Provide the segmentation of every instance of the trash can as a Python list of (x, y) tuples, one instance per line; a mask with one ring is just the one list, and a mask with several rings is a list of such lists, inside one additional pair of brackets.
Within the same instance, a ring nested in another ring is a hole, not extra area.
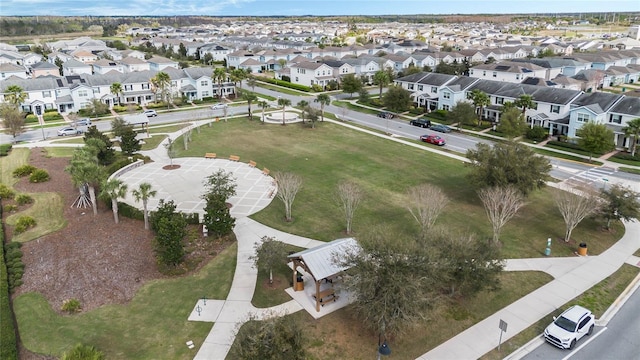
[(294, 285), (294, 291), (304, 291), (304, 281), (300, 278), (298, 278)]
[(583, 242), (579, 244), (578, 254), (581, 256), (587, 256), (587, 244)]

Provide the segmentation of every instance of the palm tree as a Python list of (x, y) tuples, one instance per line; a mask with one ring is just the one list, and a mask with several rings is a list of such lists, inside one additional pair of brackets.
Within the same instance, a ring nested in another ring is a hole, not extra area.
[(27, 97), (27, 93), (23, 91), (21, 87), (17, 85), (11, 85), (6, 88), (5, 93), (6, 93), (5, 97), (6, 101), (12, 105), (17, 108), (22, 104)]
[(86, 140), (86, 146), (74, 150), (70, 165), (64, 169), (71, 175), (72, 183), (79, 188), (81, 193), (80, 198), (85, 197), (84, 189), (87, 189), (89, 194), (89, 201), (92, 205), (94, 216), (97, 215), (97, 205), (95, 191), (95, 186), (101, 182), (104, 177), (103, 172), (103, 168), (99, 165), (97, 155), (99, 151), (100, 147), (104, 145), (102, 141), (96, 138), (91, 138)]
[(278, 101), (278, 105), (282, 106), (282, 111), (283, 119), (282, 117), (283, 122), (282, 125), (286, 125), (285, 120), (285, 112), (286, 106), (290, 106), (291, 104), (291, 100), (284, 98), (279, 98)]
[(258, 103), (259, 106), (262, 110), (262, 122), (264, 125), (265, 117), (265, 109), (269, 107), (269, 104), (265, 101), (263, 100)]
[(251, 106), (252, 102), (257, 100), (258, 98), (255, 94), (251, 93), (243, 93), (242, 98), (247, 101), (248, 107), (248, 115), (250, 120), (252, 120), (252, 113)]
[[(526, 115), (525, 114), (527, 109), (533, 108), (535, 105), (532, 95), (523, 94), (518, 97), (518, 98), (514, 103), (516, 104), (515, 105), (522, 108), (522, 113), (523, 119), (527, 120), (526, 119)], [(532, 119), (531, 124), (531, 128), (533, 128), (534, 123)]]
[(471, 99), (475, 107), (478, 108), (479, 106), (478, 121), (478, 126), (482, 125), (481, 124), (484, 107), (490, 105), (490, 97), (484, 91), (477, 89), (471, 90)]
[(389, 74), (385, 71), (383, 70), (379, 70), (373, 75), (373, 79), (374, 83), (375, 84), (379, 86), (379, 97), (382, 98), (382, 93), (383, 87), (384, 87), (389, 84), (390, 80)]
[(326, 94), (319, 94), (314, 101), (320, 104), (321, 112), (321, 121), (324, 121), (324, 109), (325, 105), (330, 105), (331, 101), (330, 95)]
[[(123, 93), (123, 88), (121, 83), (117, 82), (113, 83), (112, 83), (110, 87), (110, 92), (114, 95), (115, 95), (118, 104), (120, 104), (120, 97)], [(115, 100), (114, 103), (115, 105)]]
[(302, 110), (302, 114), (301, 112), (302, 117), (302, 121), (304, 125), (305, 118), (305, 114), (308, 106), (309, 106), (309, 102), (305, 101), (306, 100), (302, 100), (297, 103), (297, 106), (301, 108)]
[(170, 87), (171, 79), (169, 75), (165, 72), (158, 72), (155, 77), (156, 83), (161, 93), (162, 100), (166, 102), (167, 104), (168, 109), (169, 107), (169, 93), (168, 88)]
[(255, 86), (257, 85), (257, 81), (254, 76), (249, 76), (249, 78), (247, 80), (247, 84), (255, 93)]
[(631, 156), (635, 156), (636, 147), (638, 140), (640, 137), (640, 118), (636, 118), (627, 122), (627, 126), (623, 128), (625, 135), (630, 137), (630, 146)]
[(214, 69), (212, 77), (218, 84), (218, 97), (221, 98), (223, 97), (222, 90), (222, 82), (226, 80), (227, 76), (226, 69), (222, 67), (219, 67)]
[(233, 69), (230, 74), (230, 78), (234, 83), (235, 86), (237, 82), (238, 84), (239, 82), (239, 87), (240, 93), (242, 90), (242, 81), (247, 77), (247, 73), (245, 69), (236, 68), (238, 69)]
[(100, 196), (105, 197), (110, 197), (112, 204), (112, 209), (114, 216), (114, 220), (117, 225), (119, 223), (118, 210), (118, 199), (125, 197), (128, 189), (127, 185), (121, 180), (117, 178), (114, 178), (110, 180), (106, 180), (101, 183), (101, 189)]
[(138, 189), (133, 189), (132, 194), (134, 197), (136, 202), (142, 201), (143, 207), (144, 221), (144, 225), (145, 229), (149, 230), (148, 209), (148, 202), (149, 198), (156, 197), (157, 191), (152, 189), (151, 184), (144, 182), (145, 183), (140, 183)]

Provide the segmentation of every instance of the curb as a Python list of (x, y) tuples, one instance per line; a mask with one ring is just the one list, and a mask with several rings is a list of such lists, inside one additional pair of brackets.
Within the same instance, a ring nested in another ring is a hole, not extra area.
[(596, 320), (596, 325), (601, 326), (606, 326), (609, 322), (626, 302), (634, 293), (640, 286), (640, 275), (639, 273), (605, 312), (600, 319)]
[(538, 335), (527, 343), (516, 350), (510, 354), (503, 358), (503, 360), (520, 360), (531, 352), (536, 348), (545, 343), (545, 341), (542, 335)]

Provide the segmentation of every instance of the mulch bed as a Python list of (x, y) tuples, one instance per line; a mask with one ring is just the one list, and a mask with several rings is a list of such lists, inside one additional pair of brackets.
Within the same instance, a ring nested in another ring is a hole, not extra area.
[[(60, 309), (65, 300), (73, 298), (80, 300), (83, 313), (107, 304), (122, 304), (130, 301), (141, 286), (150, 280), (167, 277), (158, 271), (152, 245), (153, 231), (144, 229), (144, 222), (120, 216), (119, 224), (115, 224), (112, 211), (102, 201), (98, 202), (98, 214), (94, 216), (91, 208), (79, 209), (71, 206), (79, 192), (64, 169), (69, 163), (70, 158), (47, 157), (44, 149), (36, 148), (31, 151), (29, 164), (48, 171), (51, 180), (41, 183), (29, 183), (27, 178), (21, 179), (14, 187), (19, 193), (56, 192), (63, 197), (65, 218), (68, 225), (60, 230), (23, 244), (22, 248), (25, 267), (22, 285), (16, 289), (13, 297), (30, 292), (38, 292), (44, 296), (55, 312), (62, 313)], [(200, 236), (189, 241), (188, 248), (192, 249), (186, 262), (197, 262), (197, 266), (192, 266), (189, 272), (196, 271), (232, 242), (227, 241), (221, 242), (211, 242)], [(22, 348), (20, 359), (46, 359), (50, 357), (30, 353)], [(12, 229), (8, 225), (5, 230), (6, 239), (12, 239)], [(198, 231), (195, 225), (190, 231)]]

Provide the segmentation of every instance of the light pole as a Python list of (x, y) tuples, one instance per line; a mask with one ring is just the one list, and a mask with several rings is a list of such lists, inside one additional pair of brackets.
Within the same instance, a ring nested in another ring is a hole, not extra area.
[(381, 344), (379, 345), (378, 349), (377, 360), (381, 360), (381, 356), (387, 356), (391, 354), (391, 350), (387, 344), (385, 339), (385, 341)]

